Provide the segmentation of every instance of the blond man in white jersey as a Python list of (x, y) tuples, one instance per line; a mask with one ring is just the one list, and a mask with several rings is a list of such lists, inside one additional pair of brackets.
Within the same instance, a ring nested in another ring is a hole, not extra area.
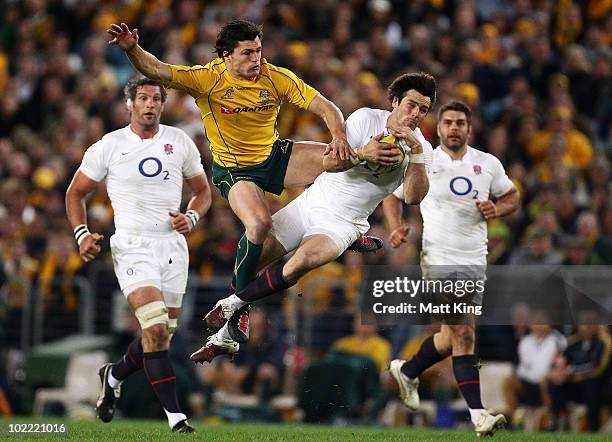
[[(506, 215), (517, 209), (519, 204), (519, 194), (512, 182), (507, 176), (500, 161), (493, 156), (469, 146), (467, 142), (472, 130), (471, 121), (472, 113), (468, 106), (460, 102), (450, 102), (439, 109), (437, 129), (441, 144), (433, 151), (433, 165), (429, 174), (430, 190), (420, 205), (423, 222), (423, 241), (421, 265), (425, 278), (445, 277), (442, 273), (449, 271), (440, 266), (454, 266), (454, 271), (476, 273), (478, 279), (484, 279), (487, 249), (487, 220)], [(493, 415), (484, 409), (481, 400), (477, 360), (474, 354), (475, 322), (473, 315), (467, 315), (458, 321), (442, 325), (441, 331), (425, 340), (413, 358), (409, 361), (397, 360), (392, 361), (390, 371), (399, 384), (402, 398), (406, 406), (414, 410), (419, 407), (418, 386), (418, 375), (427, 368), (452, 354), (454, 374), (460, 389), (470, 409), (471, 418), (478, 436), (492, 435), (506, 423), (503, 415)], [(384, 200), (385, 217), (392, 232), (388, 241), (392, 247), (397, 247), (406, 240), (409, 230), (401, 221), (401, 194), (399, 190)]]
[[(190, 357), (197, 362), (209, 362), (218, 355), (235, 353), (239, 349), (235, 341), (244, 342), (248, 336), (245, 322), (227, 321), (243, 306), (292, 286), (307, 272), (336, 259), (361, 235), (365, 234), (369, 228), (367, 219), (381, 201), (403, 183), (405, 191), (404, 198), (412, 204), (418, 204), (427, 193), (428, 187), (426, 168), (431, 162), (432, 148), (417, 127), (435, 102), (436, 80), (428, 73), (412, 73), (399, 76), (390, 84), (388, 97), (393, 111), (364, 108), (355, 111), (347, 120), (346, 128), (349, 145), (357, 151), (358, 159), (346, 160), (349, 170), (333, 173), (324, 173), (301, 195), (272, 216), (273, 226), (270, 234), (266, 239), (260, 261), (260, 268), (272, 262), (270, 266), (248, 285), (244, 290), (219, 301), (206, 317), (208, 328), (219, 331), (204, 346)], [(379, 142), (386, 140), (406, 145), (404, 157), (393, 144)], [(342, 162), (327, 155), (323, 162)], [(278, 259), (295, 250), (294, 255), (287, 260)], [(386, 138), (389, 129), (398, 139)]]
[[(185, 238), (211, 206), (211, 193), (197, 147), (181, 129), (159, 124), (167, 94), (161, 82), (148, 79), (132, 80), (125, 88), (126, 103), (130, 114), (130, 125), (106, 135), (87, 150), (66, 194), (67, 217), (74, 230), (81, 258), (89, 263), (100, 253), (102, 236), (89, 230), (87, 226), (85, 199), (104, 179), (113, 208), (116, 231), (110, 241), (115, 272), (121, 288), (142, 329), (142, 337), (134, 340), (123, 357), (116, 364), (107, 363), (99, 371), (102, 387), (96, 409), (99, 418), (106, 423), (112, 420), (116, 401), (119, 397), (121, 382), (129, 375), (143, 368), (166, 413), (172, 432), (194, 432), (178, 404), (176, 393), (176, 379), (168, 354), (170, 339), (176, 328), (188, 274), (188, 250)], [(184, 214), (180, 210), (184, 179), (193, 194)]]

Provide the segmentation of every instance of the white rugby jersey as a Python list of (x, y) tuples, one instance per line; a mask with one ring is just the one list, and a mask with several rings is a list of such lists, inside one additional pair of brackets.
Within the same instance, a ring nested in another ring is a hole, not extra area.
[(522, 338), (518, 345), (518, 353), (519, 361), (517, 369), (517, 374), (520, 378), (533, 383), (539, 383), (549, 371), (555, 356), (566, 349), (567, 343), (565, 336), (553, 329), (543, 338), (537, 338), (534, 334), (530, 334)]
[[(376, 173), (369, 169), (366, 163), (355, 166), (347, 171), (332, 173), (323, 172), (305, 192), (310, 207), (333, 208), (336, 216), (353, 223), (357, 226), (367, 230), (369, 226), (367, 219), (381, 201), (398, 187), (403, 181), (404, 175), (409, 162), (409, 151), (403, 161), (396, 169), (383, 173)], [(391, 112), (385, 110), (366, 108), (361, 108), (350, 115), (346, 121), (346, 131), (349, 144), (355, 149), (364, 146), (372, 137), (384, 132), (388, 118)], [(426, 141), (418, 127), (415, 132), (423, 146), (426, 168), (430, 166), (433, 149), (430, 143)]]
[(116, 230), (128, 230), (134, 233), (160, 233), (173, 231), (169, 211), (178, 211), (181, 203), (183, 179), (195, 177), (203, 172), (199, 151), (191, 139), (182, 130), (163, 124), (153, 138), (143, 140), (127, 126), (109, 133), (86, 151), (80, 167), (81, 172), (93, 180), (99, 182), (106, 178), (107, 191), (113, 207)]
[[(433, 165), (428, 173), (430, 187), (427, 195), (419, 205), (423, 219), (423, 251), (432, 252), (438, 255), (446, 253), (477, 255), (487, 255), (487, 222), (476, 205), (477, 201), (489, 200), (491, 196), (499, 197), (510, 191), (514, 186), (505, 171), (500, 161), (492, 155), (468, 146), (465, 155), (459, 160), (454, 160), (439, 146), (433, 152)], [(397, 197), (403, 199), (401, 187), (394, 192)]]

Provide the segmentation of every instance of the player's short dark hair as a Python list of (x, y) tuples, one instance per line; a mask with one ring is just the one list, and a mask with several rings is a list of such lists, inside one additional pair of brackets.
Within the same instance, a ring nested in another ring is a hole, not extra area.
[(160, 90), (162, 102), (165, 102), (167, 97), (167, 91), (165, 88), (164, 83), (158, 80), (151, 79), (147, 78), (139, 78), (130, 80), (125, 86), (124, 89), (124, 98), (126, 101), (129, 100), (135, 101), (137, 91), (139, 87), (147, 85), (154, 86), (158, 86)]
[(424, 72), (420, 72), (418, 73), (409, 73), (401, 75), (394, 80), (388, 88), (387, 93), (387, 97), (390, 103), (396, 96), (400, 102), (409, 90), (415, 90), (424, 96), (429, 97), (431, 101), (430, 108), (432, 108), (436, 100), (436, 81), (432, 74)]
[(468, 125), (471, 125), (472, 121), (472, 117), (473, 113), (470, 107), (465, 103), (461, 101), (452, 101), (440, 107), (437, 118), (439, 122), (443, 113), (447, 111), (455, 111), (465, 113)]
[(261, 40), (263, 36), (262, 26), (258, 25), (246, 20), (237, 19), (230, 22), (223, 26), (216, 39), (215, 46), (215, 50), (220, 58), (223, 58), (223, 55), (226, 51), (231, 54), (238, 45), (240, 41), (255, 40), (258, 36)]

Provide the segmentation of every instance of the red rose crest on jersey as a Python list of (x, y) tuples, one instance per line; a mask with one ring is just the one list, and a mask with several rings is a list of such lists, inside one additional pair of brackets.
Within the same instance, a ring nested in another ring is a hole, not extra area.
[(221, 106), (221, 113), (224, 114), (234, 114), (234, 112), (230, 109), (224, 106)]
[(164, 151), (166, 155), (174, 154), (173, 153), (173, 146), (170, 144), (165, 144), (164, 147)]
[(474, 165), (473, 168), (473, 170), (476, 175), (480, 175), (482, 173), (482, 169), (480, 165)]

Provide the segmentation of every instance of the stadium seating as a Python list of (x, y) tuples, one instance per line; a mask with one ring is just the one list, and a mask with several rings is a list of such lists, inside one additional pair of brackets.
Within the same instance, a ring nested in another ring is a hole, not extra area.
[(61, 403), (64, 407), (68, 416), (74, 417), (79, 411), (83, 404), (94, 405), (97, 399), (99, 391), (99, 382), (97, 376), (97, 372), (99, 368), (107, 359), (106, 353), (101, 351), (94, 352), (73, 353), (70, 357), (66, 374), (65, 387), (54, 389), (41, 388), (36, 391), (33, 409), (33, 415), (41, 417), (44, 413), (45, 405), (52, 402), (56, 402)]

